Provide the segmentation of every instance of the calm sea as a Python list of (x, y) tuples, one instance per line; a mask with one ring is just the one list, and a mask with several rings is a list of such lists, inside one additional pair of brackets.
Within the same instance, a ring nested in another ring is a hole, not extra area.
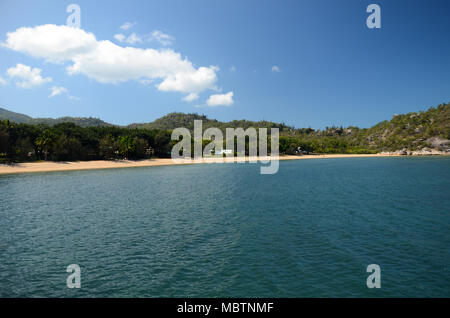
[[(289, 161), (280, 162), (279, 172), (274, 175), (259, 175), (259, 164), (225, 164), (157, 167), (88, 171), (46, 173), (0, 176), (0, 297), (7, 297), (323, 297), (417, 297), (421, 296), (450, 297), (450, 158), (353, 158)], [(77, 263), (81, 269), (81, 289), (69, 289), (66, 285), (66, 266)], [(368, 264), (378, 264), (381, 269), (381, 289), (369, 289), (366, 285)]]

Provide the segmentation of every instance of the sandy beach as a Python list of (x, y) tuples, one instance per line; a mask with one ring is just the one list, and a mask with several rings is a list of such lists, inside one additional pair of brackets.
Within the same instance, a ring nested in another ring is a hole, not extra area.
[[(189, 160), (174, 161), (170, 158), (156, 158), (152, 159), (135, 161), (128, 160), (106, 161), (102, 160), (94, 161), (62, 162), (35, 162), (11, 164), (11, 165), (0, 164), (0, 174), (30, 173), (35, 172), (70, 171), (73, 170), (84, 170), (107, 169), (122, 168), (139, 167), (162, 166), (188, 164), (219, 163), (213, 159)], [(295, 156), (291, 155), (285, 156), (280, 156), (278, 160), (291, 160), (314, 159), (339, 158), (383, 157), (390, 157), (399, 155), (375, 154), (330, 154), (326, 155), (313, 155)], [(229, 163), (256, 160), (254, 157), (236, 158), (224, 158), (223, 162)], [(269, 159), (266, 157), (257, 159), (260, 161)]]

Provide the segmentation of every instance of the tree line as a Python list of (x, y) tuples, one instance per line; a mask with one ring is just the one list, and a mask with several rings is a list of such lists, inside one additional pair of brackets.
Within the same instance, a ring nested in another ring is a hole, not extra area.
[(122, 128), (113, 126), (103, 127), (81, 127), (71, 123), (63, 123), (50, 126), (42, 124), (36, 125), (14, 123), (7, 120), (0, 122), (0, 162), (16, 162), (41, 160), (64, 161), (91, 160), (132, 159), (143, 159), (153, 157), (169, 157), (172, 145), (170, 132), (161, 130), (135, 129)]
[[(51, 126), (43, 124), (36, 125), (30, 124), (19, 124), (6, 120), (0, 122), (0, 162), (17, 162), (42, 160), (59, 161), (108, 160), (126, 159), (135, 160), (156, 157), (161, 158), (170, 157), (172, 146), (179, 141), (171, 140), (171, 130), (136, 128), (126, 128), (114, 126), (92, 127), (81, 127), (71, 123), (62, 123)], [(312, 138), (307, 139), (301, 136), (280, 136), (280, 154), (331, 153), (365, 153), (374, 151), (349, 144), (346, 140), (334, 137)], [(246, 143), (246, 154), (248, 154), (248, 137)], [(203, 147), (211, 141), (203, 140)], [(270, 152), (270, 139), (268, 142)]]
[[(173, 145), (179, 141), (171, 140), (171, 130), (166, 128), (105, 126), (93, 126), (83, 127), (71, 122), (58, 123), (54, 125), (21, 123), (17, 123), (6, 120), (0, 120), (0, 162), (17, 162), (43, 160), (62, 161), (130, 159), (134, 160), (155, 157), (170, 157)], [(427, 111), (396, 115), (389, 121), (384, 121), (370, 128), (360, 129), (356, 127), (328, 127), (322, 131), (309, 128), (297, 129), (281, 124), (275, 127), (280, 129), (279, 150), (280, 154), (333, 153), (375, 153), (381, 151), (391, 151), (404, 148), (417, 149), (430, 146), (430, 138), (437, 137), (443, 140), (450, 140), (450, 104), (442, 104), (435, 108), (431, 106)], [(172, 128), (175, 124), (186, 124), (194, 119), (198, 119), (199, 115), (187, 114), (185, 119), (180, 113), (166, 115), (163, 127), (168, 127), (171, 119), (175, 121), (171, 123)], [(231, 122), (233, 126), (241, 124), (246, 128), (251, 122), (259, 127), (264, 124), (273, 127), (272, 122), (261, 122), (237, 121)], [(224, 131), (226, 125), (215, 120), (207, 120), (203, 126), (204, 130), (215, 123)], [(211, 141), (202, 140), (203, 147)], [(245, 150), (248, 155), (248, 137)], [(268, 136), (268, 146), (271, 141)]]

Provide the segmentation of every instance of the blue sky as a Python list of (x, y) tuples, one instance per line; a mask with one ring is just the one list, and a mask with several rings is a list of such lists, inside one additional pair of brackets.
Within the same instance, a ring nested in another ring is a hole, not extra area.
[[(395, 114), (426, 109), (450, 100), (450, 1), (365, 1), (361, 0), (261, 1), (190, 0), (138, 1), (1, 1), (0, 5), (0, 95), (0, 107), (37, 117), (92, 116), (117, 124), (151, 121), (172, 111), (201, 113), (220, 120), (245, 119), (283, 122), (298, 127), (322, 128), (333, 125), (368, 127)], [(70, 41), (76, 42), (78, 36), (89, 42), (91, 33), (95, 37), (94, 46), (103, 41), (110, 41), (111, 50), (101, 56), (93, 49), (79, 58), (72, 53), (59, 60), (54, 59), (60, 46), (49, 47), (41, 52), (18, 29), (25, 26), (51, 40), (66, 23), (66, 7), (73, 2), (81, 7), (81, 33), (70, 35)], [(381, 29), (368, 29), (366, 7), (374, 2), (381, 7)], [(117, 58), (116, 53), (127, 58), (121, 67), (111, 56)], [(190, 94), (199, 98), (189, 102), (181, 100)], [(38, 31), (37, 27), (49, 24), (57, 27)], [(127, 22), (132, 26), (126, 30), (119, 28)], [(78, 61), (73, 73), (68, 70)], [(8, 32), (13, 33), (8, 43)]]

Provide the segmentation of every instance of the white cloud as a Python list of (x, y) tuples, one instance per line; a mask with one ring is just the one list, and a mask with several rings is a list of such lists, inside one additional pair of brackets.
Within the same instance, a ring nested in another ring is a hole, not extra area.
[(229, 106), (233, 104), (233, 92), (229, 92), (225, 94), (215, 94), (210, 96), (206, 102), (208, 106)]
[(64, 94), (67, 95), (68, 98), (72, 100), (81, 100), (79, 99), (81, 98), (70, 95), (68, 90), (64, 87), (60, 86), (53, 86), (51, 89), (50, 87), (51, 93), (48, 97), (50, 98), (55, 96)]
[(50, 89), (51, 91), (51, 95), (50, 93), (49, 97), (53, 97), (64, 93), (67, 94), (68, 92), (68, 90), (67, 89), (63, 87), (54, 86)]
[(114, 37), (117, 41), (122, 42), (124, 42), (126, 38), (127, 37), (123, 34), (115, 34)]
[(271, 69), (272, 71), (273, 72), (281, 72), (280, 68), (278, 66), (274, 65), (274, 67), (273, 65)]
[(132, 33), (126, 40), (126, 42), (130, 44), (134, 44), (138, 42), (142, 42), (142, 40), (138, 35), (137, 37), (136, 33)]
[(0, 85), (6, 85), (7, 83), (5, 79), (3, 79), (0, 75)]
[(149, 39), (150, 40), (155, 40), (165, 46), (169, 46), (173, 44), (174, 38), (171, 36), (158, 30), (154, 30), (156, 31), (153, 31)]
[(23, 88), (30, 88), (34, 86), (39, 86), (45, 83), (53, 81), (50, 77), (43, 78), (40, 74), (42, 70), (38, 68), (32, 68), (28, 66), (22, 64), (18, 64), (14, 67), (12, 67), (7, 70), (7, 73), (9, 77), (16, 80), (16, 85)]
[(120, 29), (125, 30), (127, 30), (133, 27), (133, 26), (137, 24), (136, 22), (128, 22), (124, 23), (121, 27), (120, 25)]
[(69, 74), (82, 74), (101, 83), (118, 83), (131, 80), (162, 80), (156, 87), (162, 91), (175, 91), (187, 93), (198, 93), (207, 89), (216, 89), (217, 74), (218, 68), (214, 66), (196, 68), (187, 58), (183, 58), (181, 54), (169, 49), (162, 49), (158, 50), (119, 46), (107, 40), (100, 41), (96, 39), (95, 35), (80, 29), (48, 24), (30, 28), (20, 28), (13, 32), (7, 33), (7, 40), (2, 45), (13, 50), (25, 53), (37, 58), (41, 58), (51, 62), (71, 62), (66, 69)]
[(208, 67), (200, 67), (197, 69), (189, 69), (185, 71), (180, 71), (173, 74), (169, 74), (161, 83), (157, 85), (158, 89), (162, 91), (169, 91), (192, 92), (199, 92), (204, 90), (207, 88), (212, 89), (216, 89), (214, 84), (217, 78), (216, 73), (219, 69), (215, 66)]
[(183, 98), (182, 99), (182, 100), (187, 102), (191, 102), (198, 99), (199, 97), (197, 93), (191, 93), (189, 94)]
[(76, 58), (77, 56), (89, 54), (97, 47), (98, 43), (94, 35), (81, 29), (70, 27), (64, 25), (60, 26), (49, 24), (38, 26), (33, 28), (25, 27), (20, 28), (13, 32), (7, 33), (7, 40), (2, 45), (14, 50), (29, 54), (34, 57), (42, 58), (52, 62), (60, 62)]
[(122, 43), (125, 42), (129, 44), (134, 44), (138, 42), (142, 42), (142, 39), (135, 33), (133, 33), (127, 37), (125, 35), (120, 33), (121, 34), (115, 34), (114, 37), (117, 41)]

